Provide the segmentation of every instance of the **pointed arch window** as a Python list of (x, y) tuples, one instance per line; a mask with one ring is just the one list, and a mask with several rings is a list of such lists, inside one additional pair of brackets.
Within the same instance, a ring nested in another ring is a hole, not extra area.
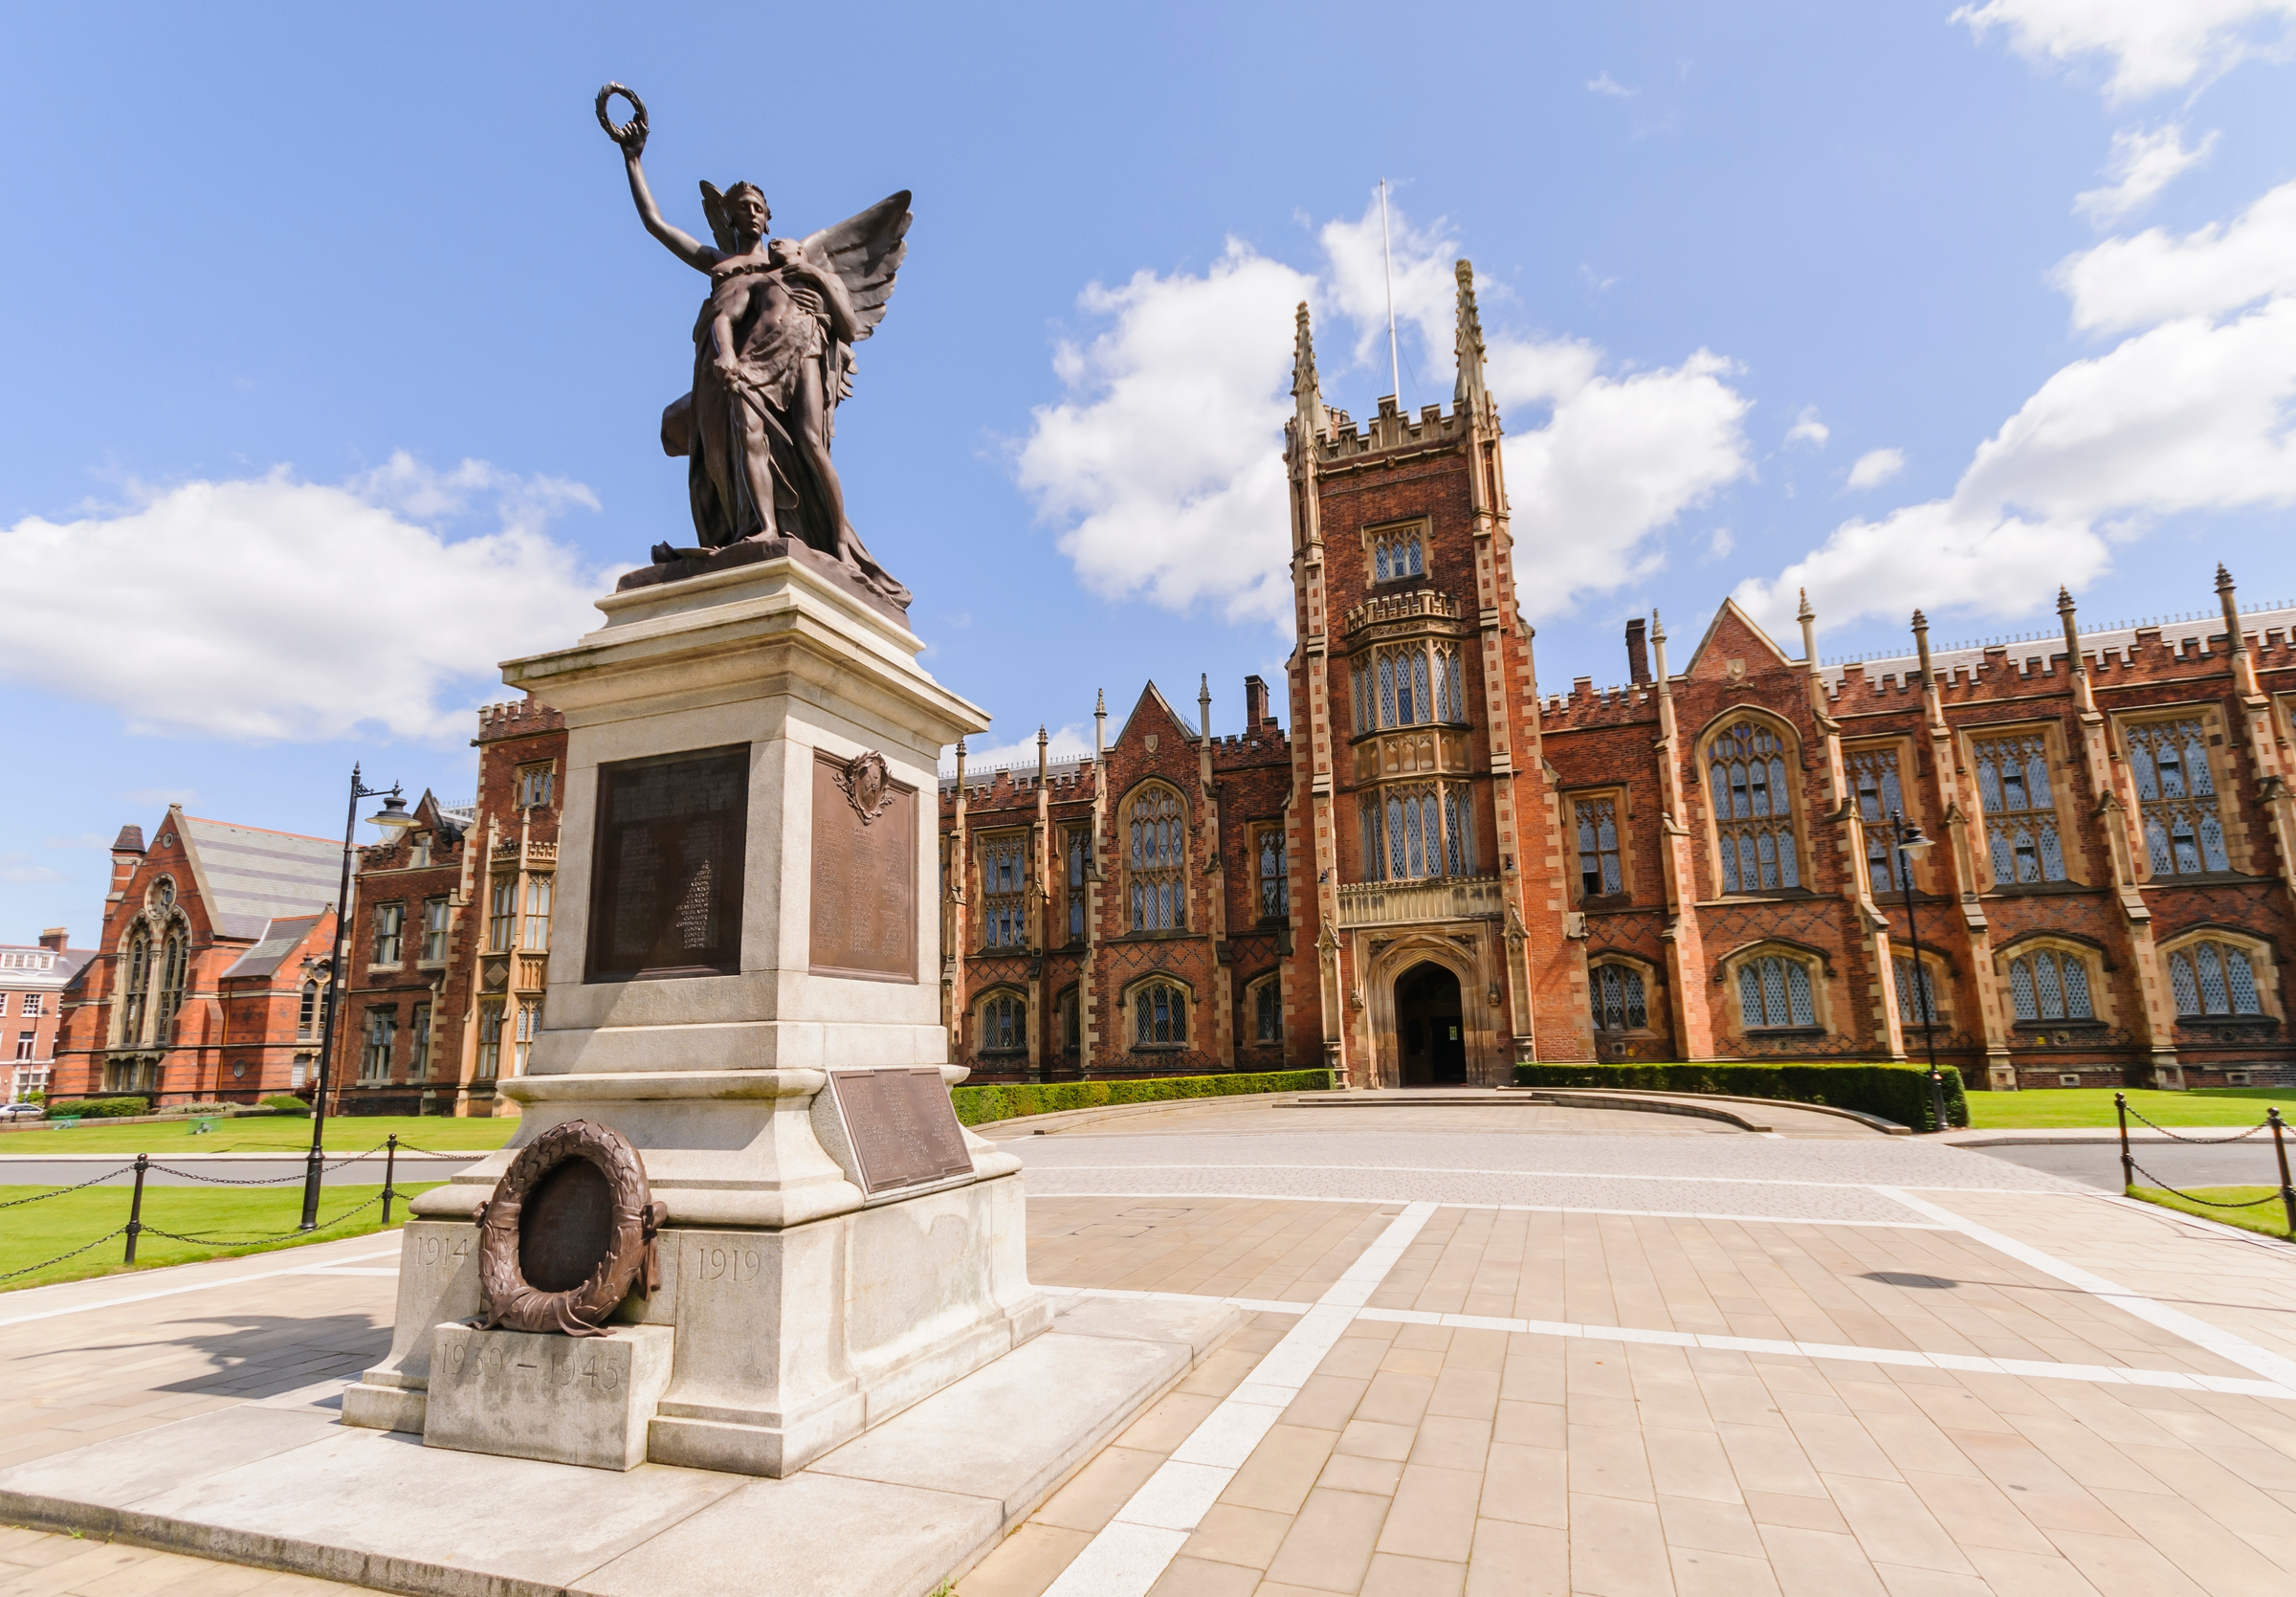
[(1159, 785), (1143, 790), (1130, 802), (1125, 831), (1129, 872), (1128, 898), (1131, 929), (1136, 932), (1184, 930), (1186, 925), (1185, 840), (1184, 813), (1177, 793)]
[(2209, 761), (2204, 725), (2197, 718), (2137, 725), (2128, 730), (2130, 763), (2138, 791), (2151, 867), (2154, 876), (2231, 870)]
[(308, 1039), (319, 1035), (320, 1018), (320, 982), (315, 977), (306, 980), (302, 985), (298, 1009), (297, 1033), (298, 1039)]
[(1895, 982), (1901, 1024), (1908, 1027), (1940, 1024), (1935, 987), (1932, 971), (1926, 965), (1918, 966), (1910, 956), (1893, 959)]
[(1418, 529), (1379, 536), (1374, 540), (1373, 562), (1375, 582), (1387, 582), (1423, 576), (1425, 570), (1424, 543)]
[(1187, 1044), (1186, 993), (1174, 983), (1152, 981), (1136, 989), (1133, 995), (1135, 1047), (1141, 1049), (1181, 1048)]
[(1813, 1028), (1817, 1025), (1813, 983), (1809, 965), (1800, 960), (1779, 955), (1767, 955), (1746, 961), (1737, 971), (1740, 1007), (1747, 1030)]
[(171, 1028), (183, 1002), (188, 972), (188, 930), (180, 920), (169, 926), (163, 941), (159, 972), (159, 990), (155, 1013), (155, 1036), (162, 1042), (172, 1041)]
[(1281, 977), (1271, 974), (1259, 982), (1251, 990), (1251, 1009), (1254, 1024), (1253, 1040), (1260, 1045), (1279, 1045), (1283, 1039)]
[(987, 949), (1020, 948), (1027, 943), (1026, 898), (1028, 877), (1027, 833), (1010, 832), (983, 837), (981, 847), (982, 944)]
[(2066, 876), (2044, 741), (2039, 734), (1978, 742), (1974, 746), (1980, 805), (1985, 814), (1988, 855), (1996, 886), (2066, 880)]
[(1461, 784), (1427, 784), (1386, 787), (1359, 800), (1365, 880), (1407, 880), (1445, 876), (1472, 876), (1474, 869), (1471, 789)]
[(1904, 810), (1897, 752), (1893, 749), (1867, 749), (1851, 752), (1845, 759), (1857, 797), (1864, 834), (1869, 881), (1875, 894), (1894, 892), (1901, 886), (1894, 846), (1888, 825), (1890, 816)]
[(2247, 951), (2225, 942), (2210, 939), (2194, 943), (2168, 953), (2167, 963), (2178, 1018), (2198, 1019), (2222, 1016), (2256, 1016), (2263, 1013), (2254, 965)]
[(1446, 721), (1454, 723), (1466, 721), (1466, 693), (1460, 651), (1454, 643), (1433, 640), (1379, 649), (1352, 668), (1355, 730), (1360, 732)]
[(1790, 746), (1768, 723), (1747, 720), (1718, 732), (1709, 744), (1708, 762), (1723, 893), (1737, 894), (1800, 886), (1789, 774)]
[(1072, 828), (1065, 833), (1068, 936), (1071, 943), (1085, 941), (1086, 927), (1088, 832), (1086, 829)]
[(2086, 961), (2074, 954), (2042, 947), (2010, 960), (2009, 972), (2013, 1008), (2018, 1021), (2036, 1022), (2094, 1019), (2090, 979)]
[(1588, 898), (1623, 893), (1616, 798), (1607, 796), (1575, 801), (1581, 898)]
[(139, 923), (131, 931), (123, 956), (124, 973), (120, 1037), (120, 1045), (131, 1047), (142, 1044), (152, 971), (152, 942), (148, 926)]
[(983, 1000), (980, 1009), (980, 1053), (983, 1054), (1025, 1053), (1027, 1045), (1026, 998), (1010, 992), (995, 992)]
[(1595, 1029), (1599, 1031), (1617, 1031), (1647, 1030), (1648, 1020), (1645, 978), (1640, 970), (1623, 964), (1600, 964), (1590, 970), (1590, 998)]

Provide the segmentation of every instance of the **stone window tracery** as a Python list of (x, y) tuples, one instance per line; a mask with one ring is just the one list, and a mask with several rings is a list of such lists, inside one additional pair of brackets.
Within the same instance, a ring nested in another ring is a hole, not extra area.
[(1071, 943), (1084, 942), (1086, 934), (1088, 832), (1083, 829), (1071, 829), (1066, 834), (1066, 850), (1067, 915), (1069, 939)]
[(1980, 805), (1985, 814), (1988, 854), (1996, 885), (2067, 880), (2043, 738), (2033, 734), (1974, 743)]
[(1455, 644), (1435, 640), (1378, 648), (1352, 666), (1355, 730), (1359, 733), (1443, 721), (1463, 722), (1466, 719), (1465, 686), (1460, 652)]
[(1126, 831), (1128, 849), (1130, 926), (1134, 932), (1185, 930), (1187, 919), (1185, 875), (1185, 821), (1180, 799), (1170, 788), (1152, 787), (1136, 795), (1129, 805)]
[(2254, 966), (2249, 952), (2227, 942), (2208, 938), (2183, 945), (2166, 955), (2176, 1012), (2180, 1020), (2225, 1016), (2258, 1016), (2263, 1012)]
[(1134, 990), (1135, 1048), (1183, 1048), (1187, 1041), (1186, 1017), (1186, 994), (1178, 985), (1168, 982), (1151, 981)]
[(512, 948), (516, 923), (517, 885), (515, 876), (503, 876), (496, 878), (491, 887), (488, 945), (491, 952), (508, 952)]
[(2015, 957), (2008, 963), (2013, 1009), (2018, 1021), (2032, 1022), (2094, 1019), (2091, 986), (2086, 961), (2073, 953), (2044, 947)]
[(2207, 751), (2205, 727), (2197, 718), (2130, 726), (2127, 733), (2130, 763), (2137, 789), (2151, 868), (2155, 876), (2231, 870)]
[(1416, 528), (1380, 536), (1374, 539), (1374, 582), (1385, 582), (1422, 576), (1424, 572), (1424, 545), (1420, 532)]
[(1889, 817), (1904, 810), (1897, 753), (1895, 749), (1865, 749), (1849, 752), (1845, 761), (1856, 794), (1862, 822), (1869, 882), (1875, 894), (1894, 892), (1902, 888)]
[(1788, 775), (1788, 745), (1768, 724), (1750, 720), (1735, 723), (1715, 736), (1708, 746), (1708, 764), (1724, 894), (1736, 894), (1799, 886), (1797, 842)]
[(1941, 1024), (1933, 973), (1926, 963), (1918, 966), (1910, 956), (1892, 959), (1901, 1024), (1906, 1027)]
[(542, 1028), (543, 1000), (533, 999), (519, 1002), (518, 1009), (513, 1058), (513, 1076), (521, 1076), (527, 1074), (532, 1046)]
[(1748, 1030), (1813, 1028), (1817, 1025), (1813, 982), (1807, 963), (1781, 955), (1765, 955), (1744, 961), (1736, 973), (1743, 1022)]
[(1288, 861), (1285, 835), (1282, 828), (1270, 826), (1260, 830), (1255, 838), (1260, 915), (1262, 919), (1278, 919), (1289, 915)]
[(428, 1076), (431, 1045), (432, 1005), (420, 1002), (413, 1007), (409, 1028), (409, 1079), (422, 1080)]
[(1024, 1053), (1027, 1046), (1026, 999), (1010, 991), (993, 992), (982, 1001), (980, 1010), (980, 1053), (983, 1054)]
[(1471, 830), (1471, 789), (1463, 784), (1428, 783), (1383, 787), (1358, 800), (1366, 880), (1406, 880), (1446, 876), (1472, 876), (1475, 856)]
[(1639, 1031), (1648, 1029), (1645, 985), (1642, 971), (1623, 964), (1599, 964), (1590, 969), (1590, 1002), (1595, 1029), (1599, 1031)]
[(298, 1009), (297, 1032), (298, 1039), (306, 1039), (316, 1036), (319, 1031), (319, 1008), (320, 996), (320, 984), (317, 978), (305, 980), (302, 986)]
[(478, 1009), (475, 1073), (477, 1078), (491, 1080), (498, 1076), (506, 1001), (500, 998), (481, 999)]
[(1251, 1003), (1254, 1024), (1254, 1041), (1263, 1045), (1280, 1044), (1283, 1039), (1281, 986), (1280, 977), (1271, 974), (1259, 982), (1251, 990)]
[(528, 951), (547, 951), (549, 943), (554, 877), (549, 875), (536, 875), (528, 878), (523, 920), (521, 947)]
[(155, 1015), (154, 1035), (163, 1043), (172, 1041), (172, 1026), (183, 1001), (188, 971), (188, 931), (180, 920), (168, 927), (163, 943), (159, 972), (159, 992)]
[(1010, 832), (982, 838), (981, 857), (982, 943), (988, 949), (1021, 948), (1027, 942), (1027, 834)]
[(139, 923), (131, 931), (124, 955), (125, 974), (123, 983), (120, 1038), (121, 1046), (138, 1046), (143, 1040), (151, 974), (152, 951), (150, 933), (146, 925)]
[(1575, 801), (1581, 898), (1622, 894), (1624, 890), (1620, 852), (1616, 798), (1607, 796)]

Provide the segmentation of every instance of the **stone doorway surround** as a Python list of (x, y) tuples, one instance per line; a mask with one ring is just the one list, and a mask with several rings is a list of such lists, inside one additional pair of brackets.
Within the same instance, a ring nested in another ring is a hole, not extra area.
[(1512, 1084), (1501, 986), (1503, 952), (1495, 922), (1472, 921), (1424, 925), (1373, 935), (1358, 932), (1356, 953), (1366, 1007), (1360, 1021), (1360, 1048), (1369, 1067), (1358, 1072), (1360, 1086), (1390, 1088), (1439, 1083), (1404, 1079), (1406, 1048), (1401, 989), (1404, 978), (1420, 966), (1431, 965), (1448, 973), (1458, 982), (1458, 1021), (1465, 1079), (1442, 1084), (1492, 1087)]
[(1402, 973), (1396, 983), (1400, 1073), (1406, 1087), (1461, 1085), (1465, 1080), (1465, 1047), (1458, 978), (1447, 967), (1424, 961)]

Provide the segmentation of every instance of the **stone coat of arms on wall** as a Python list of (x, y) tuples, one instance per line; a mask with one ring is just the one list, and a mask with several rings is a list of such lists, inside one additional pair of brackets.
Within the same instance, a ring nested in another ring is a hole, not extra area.
[(836, 769), (833, 779), (865, 825), (872, 823), (892, 804), (894, 795), (888, 766), (880, 754), (872, 750), (864, 752)]

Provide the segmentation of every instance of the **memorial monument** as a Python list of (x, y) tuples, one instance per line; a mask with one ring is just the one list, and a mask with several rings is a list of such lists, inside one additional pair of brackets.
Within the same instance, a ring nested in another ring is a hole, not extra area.
[(605, 624), (566, 648), (506, 662), (503, 679), (564, 714), (570, 733), (545, 1024), (526, 1075), (501, 1085), (525, 1116), (513, 1146), (418, 1199), (405, 1236), (397, 1327), (389, 1357), (344, 1394), (347, 1424), (422, 1433), (430, 1445), (623, 1469), (645, 1459), (779, 1477), (1014, 1348), (1050, 1323), (1026, 1275), (1020, 1163), (956, 1124), (938, 1001), (938, 917), (928, 912), (939, 750), (988, 720), (920, 669), (902, 588), (853, 532), (831, 452), (835, 410), (852, 391), (855, 348), (882, 321), (906, 250), (907, 192), (801, 239), (770, 236), (771, 208), (754, 184), (700, 188), (713, 245), (664, 221), (641, 170), (647, 118), (634, 94), (609, 84), (596, 100), (647, 231), (709, 281), (694, 329), (693, 388), (663, 412), (662, 446), (686, 460), (695, 545), (665, 544), (599, 603)]

